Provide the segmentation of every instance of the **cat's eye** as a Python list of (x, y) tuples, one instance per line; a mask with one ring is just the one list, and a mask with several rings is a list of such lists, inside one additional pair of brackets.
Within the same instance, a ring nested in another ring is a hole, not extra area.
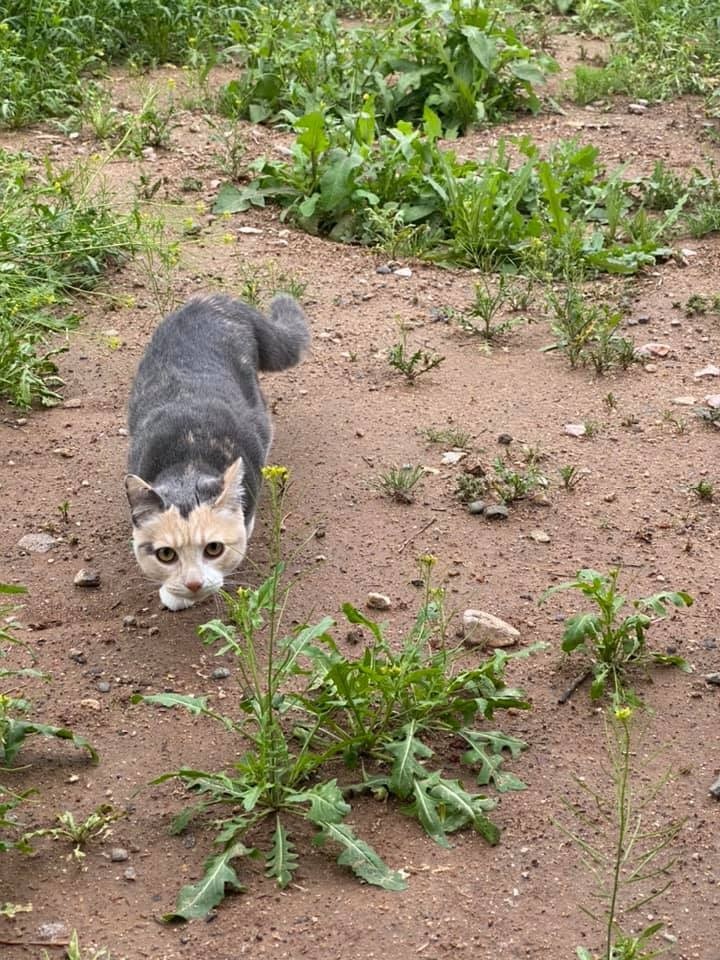
[(214, 541), (209, 543), (205, 546), (204, 553), (207, 558), (217, 558), (224, 552), (224, 544), (221, 542)]
[(176, 551), (169, 547), (160, 547), (155, 552), (155, 556), (161, 563), (168, 564), (175, 561), (177, 557)]

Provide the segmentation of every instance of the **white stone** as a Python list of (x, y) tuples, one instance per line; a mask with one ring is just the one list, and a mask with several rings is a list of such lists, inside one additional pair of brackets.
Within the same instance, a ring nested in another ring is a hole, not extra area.
[(446, 452), (442, 455), (441, 463), (444, 465), (454, 465), (458, 463), (467, 455), (466, 451), (451, 450)]
[(383, 610), (388, 610), (391, 606), (391, 601), (388, 596), (380, 593), (370, 592), (367, 596), (367, 606), (372, 609)]
[(463, 612), (464, 640), (466, 644), (474, 646), (505, 647), (515, 645), (520, 639), (520, 634), (518, 630), (496, 616), (481, 610), (469, 609)]
[(696, 371), (694, 375), (695, 379), (714, 377), (720, 377), (720, 367), (714, 364), (708, 364), (707, 366), (698, 371)]

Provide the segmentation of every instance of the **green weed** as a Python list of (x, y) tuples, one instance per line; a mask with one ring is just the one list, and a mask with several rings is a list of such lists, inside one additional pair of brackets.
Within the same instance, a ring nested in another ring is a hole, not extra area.
[(468, 432), (458, 427), (428, 427), (421, 431), (422, 435), (428, 443), (435, 444), (439, 444), (447, 447), (461, 450), (465, 450), (470, 447), (472, 440), (472, 435)]
[(670, 778), (669, 772), (654, 783), (644, 784), (642, 794), (635, 785), (638, 774), (636, 757), (638, 748), (633, 735), (633, 709), (624, 705), (615, 709), (608, 721), (607, 748), (610, 764), (611, 792), (590, 784), (585, 777), (574, 779), (586, 802), (578, 804), (562, 801), (577, 824), (572, 830), (560, 825), (562, 832), (573, 841), (582, 853), (582, 862), (594, 878), (596, 886), (595, 897), (602, 906), (602, 910), (582, 908), (604, 931), (604, 946), (599, 956), (585, 947), (577, 947), (577, 960), (650, 960), (665, 951), (655, 948), (654, 941), (665, 925), (655, 920), (633, 936), (622, 931), (621, 922), (627, 915), (635, 915), (667, 891), (672, 883), (672, 870), (677, 858), (669, 850), (682, 829), (684, 821), (659, 821), (651, 805)]
[(414, 502), (415, 488), (424, 475), (424, 468), (419, 465), (392, 466), (377, 478), (377, 487), (384, 495), (395, 501), (408, 504)]
[(535, 463), (531, 463), (525, 471), (514, 469), (513, 465), (498, 457), (492, 462), (493, 473), (488, 479), (489, 485), (501, 501), (507, 504), (527, 497), (537, 490), (546, 488), (548, 484), (547, 477), (542, 474)]
[(580, 287), (569, 281), (561, 291), (552, 290), (546, 295), (551, 317), (551, 329), (556, 342), (545, 350), (560, 349), (567, 357), (572, 368), (578, 365), (592, 366), (597, 374), (601, 375), (616, 366), (626, 369), (638, 360), (633, 342), (617, 333), (622, 320), (621, 314), (612, 310), (608, 304), (592, 304), (587, 301)]
[(71, 811), (65, 811), (56, 817), (58, 826), (33, 830), (25, 835), (24, 839), (29, 842), (38, 838), (46, 838), (69, 842), (73, 847), (70, 857), (78, 863), (82, 862), (86, 855), (82, 848), (92, 841), (98, 841), (104, 839), (109, 833), (111, 824), (124, 816), (122, 812), (116, 809), (110, 804), (101, 804), (83, 820), (77, 821)]
[(400, 324), (400, 339), (388, 349), (388, 362), (391, 367), (401, 373), (410, 384), (414, 385), (417, 379), (421, 376), (440, 366), (446, 360), (444, 356), (419, 349), (411, 353), (407, 346), (407, 329)]
[[(633, 667), (642, 667), (652, 663), (677, 666), (687, 672), (691, 668), (681, 656), (648, 651), (646, 644), (646, 634), (653, 622), (651, 614), (656, 618), (666, 618), (670, 607), (687, 608), (694, 602), (686, 592), (664, 591), (649, 597), (630, 601), (618, 590), (619, 569), (612, 569), (607, 575), (591, 569), (579, 570), (575, 579), (549, 589), (541, 596), (541, 602), (560, 591), (577, 590), (594, 605), (594, 610), (573, 615), (565, 621), (562, 650), (568, 654), (578, 650), (591, 660), (588, 675), (592, 677), (590, 692), (591, 699), (600, 699), (609, 689), (615, 706), (622, 706), (625, 702), (640, 703), (626, 684), (628, 670)], [(621, 613), (628, 605), (635, 611), (621, 618)]]
[[(185, 768), (160, 776), (155, 783), (179, 779), (198, 801), (175, 818), (174, 830), (180, 833), (199, 812), (212, 811), (215, 815), (217, 852), (206, 861), (202, 880), (181, 889), (171, 920), (203, 916), (223, 899), (227, 889), (242, 890), (233, 863), (243, 857), (263, 857), (267, 875), (283, 888), (290, 884), (300, 861), (291, 824), (299, 822), (311, 826), (317, 846), (333, 845), (340, 848), (339, 862), (367, 882), (393, 891), (405, 888), (404, 876), (388, 868), (375, 851), (355, 834), (346, 821), (352, 796), (368, 791), (377, 796), (395, 795), (438, 843), (449, 846), (448, 835), (467, 826), (495, 844), (500, 832), (487, 815), (495, 801), (445, 777), (426, 738), (459, 737), (467, 748), (461, 759), (477, 773), (478, 784), (502, 790), (521, 790), (523, 783), (500, 768), (506, 749), (514, 757), (526, 746), (520, 740), (474, 726), (500, 708), (528, 708), (521, 693), (505, 686), (503, 674), (508, 657), (499, 650), (485, 662), (466, 668), (460, 666), (461, 650), (447, 647), (442, 592), (430, 584), (435, 557), (420, 558), (425, 595), (415, 625), (399, 647), (386, 639), (382, 628), (348, 603), (342, 608), (349, 624), (368, 632), (368, 642), (359, 661), (346, 658), (329, 633), (335, 624), (329, 617), (280, 637), (280, 614), (285, 601), (280, 541), (287, 473), (282, 467), (264, 469), (272, 503), (273, 570), (258, 589), (242, 589), (227, 598), (229, 621), (215, 620), (199, 628), (204, 643), (219, 655), (233, 654), (241, 680), (240, 720), (211, 710), (206, 698), (167, 693), (133, 699), (164, 707), (182, 707), (242, 736), (251, 745), (228, 774)], [(360, 781), (343, 790), (328, 770), (337, 771), (337, 760), (361, 775)], [(264, 853), (245, 844), (263, 823), (272, 830)], [(260, 660), (261, 637), (266, 660)]]
[(714, 485), (710, 480), (702, 479), (689, 488), (701, 501), (712, 502), (715, 495), (715, 490)]
[(583, 475), (575, 465), (565, 465), (559, 468), (559, 472), (564, 489), (568, 491), (574, 490), (583, 479)]
[(4, 264), (0, 276), (0, 296), (4, 302), (0, 321), (0, 394), (22, 408), (36, 401), (48, 406), (58, 402), (57, 387), (61, 384), (54, 358), (66, 348), (61, 346), (47, 347), (48, 341), (76, 326), (78, 316), (58, 311), (71, 295), (92, 289), (102, 277), (104, 266), (117, 262), (135, 249), (142, 222), (137, 214), (118, 214), (111, 209), (110, 199), (97, 181), (97, 173), (90, 165), (71, 166), (61, 171), (52, 168), (48, 160), (40, 170), (22, 157), (0, 150), (0, 259)]
[(479, 475), (467, 473), (460, 473), (456, 480), (455, 495), (458, 500), (463, 503), (471, 503), (482, 498), (487, 492), (489, 485), (489, 481), (485, 474)]

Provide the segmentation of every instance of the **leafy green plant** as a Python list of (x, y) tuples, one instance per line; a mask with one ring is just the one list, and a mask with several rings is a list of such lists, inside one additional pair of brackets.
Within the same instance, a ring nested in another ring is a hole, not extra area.
[(378, 489), (386, 496), (398, 502), (408, 504), (414, 502), (414, 492), (415, 488), (424, 475), (424, 468), (420, 465), (405, 465), (401, 466), (393, 466), (378, 476), (377, 483)]
[(486, 275), (482, 280), (474, 285), (474, 302), (468, 311), (461, 311), (456, 314), (457, 321), (462, 330), (467, 333), (480, 336), (489, 342), (502, 335), (516, 325), (518, 319), (506, 319), (495, 323), (495, 318), (508, 299), (508, 282), (504, 274), (499, 274), (494, 289)]
[(564, 465), (558, 469), (564, 489), (570, 491), (574, 490), (583, 479), (583, 475), (575, 465)]
[[(624, 701), (639, 702), (626, 683), (627, 671), (633, 667), (643, 667), (650, 664), (675, 665), (687, 673), (691, 668), (681, 656), (650, 651), (646, 647), (646, 635), (653, 622), (651, 614), (656, 618), (666, 618), (670, 607), (684, 608), (693, 604), (692, 598), (683, 591), (663, 591), (648, 597), (629, 601), (618, 589), (619, 569), (611, 569), (607, 575), (591, 569), (581, 569), (573, 580), (548, 589), (541, 597), (541, 603), (560, 591), (576, 590), (593, 603), (595, 610), (572, 615), (565, 621), (562, 648), (565, 653), (580, 652), (592, 661), (586, 675), (593, 678), (589, 692), (592, 699), (599, 699), (609, 690), (616, 705), (622, 705)], [(625, 607), (630, 607), (634, 612), (621, 616)]]
[(457, 499), (464, 503), (470, 503), (481, 498), (487, 492), (489, 484), (488, 477), (484, 474), (460, 473), (456, 480), (455, 495)]
[(572, 829), (560, 825), (561, 830), (581, 849), (583, 863), (594, 878), (596, 885), (595, 897), (602, 906), (602, 910), (582, 908), (604, 931), (604, 946), (599, 955), (584, 947), (577, 947), (577, 960), (650, 960), (664, 951), (653, 943), (665, 925), (659, 921), (652, 922), (635, 935), (623, 933), (622, 920), (646, 907), (666, 892), (672, 884), (672, 870), (677, 858), (670, 849), (682, 829), (684, 821), (659, 821), (651, 805), (670, 778), (669, 773), (639, 791), (634, 782), (637, 776), (633, 756), (637, 749), (633, 735), (633, 709), (625, 706), (616, 708), (608, 721), (607, 741), (612, 789), (610, 795), (601, 787), (592, 786), (585, 777), (574, 779), (586, 803), (576, 804), (563, 800), (564, 805), (578, 825)]
[[(94, 949), (96, 948), (83, 948), (80, 943), (77, 931), (73, 929), (65, 954), (66, 960), (112, 960), (111, 955), (106, 948)], [(50, 960), (49, 954), (43, 950), (43, 960)]]
[(427, 443), (434, 444), (439, 444), (451, 448), (461, 450), (465, 450), (470, 447), (472, 440), (472, 435), (463, 429), (458, 427), (429, 427), (422, 430), (421, 432)]
[(46, 348), (49, 338), (72, 329), (78, 322), (77, 315), (57, 312), (70, 295), (90, 290), (98, 283), (107, 264), (118, 261), (134, 249), (141, 224), (138, 214), (118, 214), (111, 209), (110, 201), (97, 178), (99, 173), (86, 163), (55, 170), (48, 161), (39, 169), (24, 157), (0, 150), (0, 295), (4, 303), (0, 321), (0, 394), (22, 408), (36, 401), (49, 406), (60, 400), (56, 388), (61, 384), (54, 359), (65, 347)]
[(702, 423), (711, 428), (720, 429), (720, 408), (714, 407), (699, 407), (694, 409), (694, 414)]
[[(264, 822), (272, 828), (270, 844), (264, 855), (266, 872), (281, 888), (290, 884), (299, 860), (291, 829), (298, 820), (313, 827), (316, 844), (340, 846), (339, 860), (365, 881), (394, 891), (405, 888), (404, 876), (388, 868), (373, 849), (355, 835), (345, 819), (350, 810), (349, 797), (363, 791), (396, 795), (439, 844), (448, 845), (447, 835), (467, 826), (496, 843), (500, 832), (486, 814), (495, 801), (444, 777), (422, 737), (433, 733), (458, 736), (466, 748), (464, 761), (478, 771), (478, 782), (502, 790), (521, 789), (521, 781), (500, 769), (505, 749), (516, 757), (525, 744), (498, 732), (476, 729), (473, 720), (492, 717), (494, 709), (529, 707), (520, 692), (504, 686), (503, 671), (509, 657), (500, 651), (487, 661), (469, 668), (455, 668), (462, 651), (446, 647), (447, 632), (441, 593), (430, 585), (434, 557), (421, 558), (425, 597), (414, 628), (398, 650), (386, 640), (382, 628), (347, 603), (343, 608), (350, 625), (369, 631), (370, 641), (360, 660), (349, 660), (338, 648), (329, 632), (334, 625), (330, 617), (281, 637), (279, 619), (286, 595), (281, 583), (280, 540), (287, 472), (279, 467), (264, 468), (272, 503), (274, 569), (262, 585), (227, 596), (229, 622), (215, 620), (198, 629), (204, 643), (219, 655), (234, 654), (241, 680), (240, 720), (211, 710), (206, 698), (167, 693), (133, 698), (163, 707), (182, 707), (248, 739), (251, 746), (227, 774), (185, 768), (161, 775), (155, 782), (179, 779), (199, 800), (175, 819), (174, 830), (181, 831), (200, 811), (229, 809), (216, 822), (218, 851), (207, 860), (201, 880), (182, 889), (170, 920), (202, 916), (221, 901), (227, 889), (242, 890), (232, 861), (261, 853), (245, 844)], [(344, 790), (325, 773), (340, 761), (363, 775), (359, 783)], [(265, 662), (260, 659), (260, 635), (265, 632)]]
[(401, 324), (399, 328), (400, 340), (391, 346), (388, 352), (388, 362), (392, 368), (401, 373), (410, 384), (414, 385), (419, 377), (438, 367), (445, 360), (444, 356), (420, 349), (410, 353), (407, 346), (407, 329)]
[(597, 374), (601, 375), (614, 366), (626, 369), (638, 359), (633, 342), (617, 333), (622, 317), (606, 304), (596, 304), (588, 303), (580, 287), (575, 282), (567, 282), (560, 291), (554, 290), (548, 291), (547, 300), (551, 314), (551, 330), (555, 338), (555, 343), (543, 349), (548, 350), (559, 349), (565, 354), (573, 368), (579, 364), (592, 366)]
[(714, 499), (715, 491), (714, 485), (710, 480), (702, 479), (695, 484), (690, 486), (690, 489), (700, 500), (710, 502)]
[(70, 857), (80, 864), (86, 855), (82, 848), (90, 842), (104, 839), (108, 834), (112, 823), (123, 817), (124, 813), (116, 809), (110, 804), (101, 804), (83, 820), (77, 821), (71, 811), (64, 811), (56, 817), (58, 826), (33, 830), (25, 835), (24, 839), (29, 842), (37, 838), (46, 838), (70, 842), (73, 848)]
[(547, 477), (540, 471), (536, 463), (530, 463), (525, 471), (517, 470), (509, 463), (498, 456), (492, 463), (493, 473), (489, 478), (489, 486), (503, 503), (508, 503), (525, 498), (539, 488), (543, 489), (547, 487), (548, 483)]

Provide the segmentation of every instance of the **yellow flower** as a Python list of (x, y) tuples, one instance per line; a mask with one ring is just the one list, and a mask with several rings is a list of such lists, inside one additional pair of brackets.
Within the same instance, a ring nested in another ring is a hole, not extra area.
[(418, 562), (422, 565), (420, 566), (430, 567), (434, 566), (437, 562), (437, 557), (431, 554), (425, 554), (419, 557)]
[(273, 484), (282, 484), (286, 482), (289, 476), (289, 469), (283, 466), (271, 465), (262, 468), (262, 474), (265, 480)]
[(614, 713), (616, 720), (624, 723), (632, 717), (633, 713), (633, 709), (628, 706), (623, 706), (615, 709), (615, 713)]

